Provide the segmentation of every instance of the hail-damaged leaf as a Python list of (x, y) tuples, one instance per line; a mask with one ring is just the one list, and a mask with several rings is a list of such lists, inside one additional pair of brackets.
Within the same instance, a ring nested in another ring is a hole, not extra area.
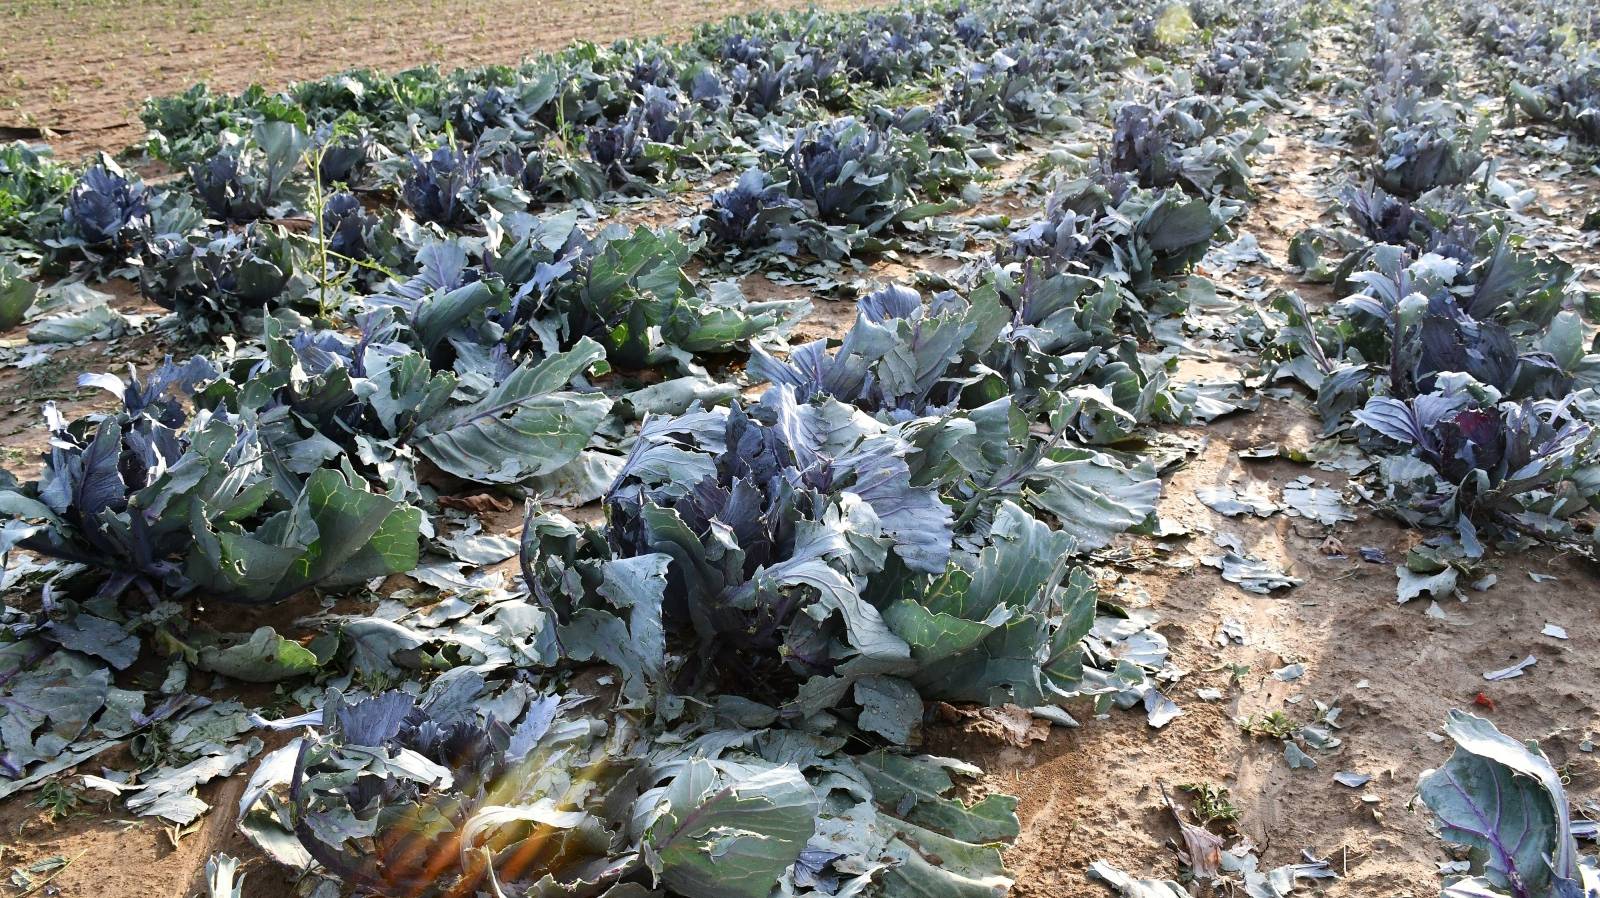
[(29, 766), (55, 759), (87, 731), (90, 723), (107, 703), (110, 686), (110, 671), (76, 654), (49, 651), (47, 646), (27, 640), (13, 643), (0, 650), (7, 681), (4, 685), (5, 716), (0, 717), (0, 764), (7, 779), (18, 779)]
[(1329, 526), (1342, 522), (1355, 521), (1357, 516), (1342, 502), (1340, 490), (1316, 486), (1316, 481), (1309, 477), (1303, 476), (1285, 485), (1283, 492), (1284, 505), (1288, 513)]
[(721, 898), (765, 898), (779, 874), (795, 863), (813, 833), (819, 805), (815, 791), (795, 766), (779, 766), (750, 775), (727, 769), (709, 760), (693, 760), (668, 784), (659, 797), (661, 805), (646, 831), (642, 846), (645, 863), (664, 884), (682, 893)]
[(1161, 482), (1149, 460), (1128, 467), (1106, 454), (1077, 450), (1061, 452), (1043, 461), (1036, 470), (1037, 491), (1030, 494), (1031, 501), (1054, 516), (1058, 525), (1074, 539), (1077, 551), (1091, 551), (1108, 545), (1116, 535), (1145, 523), (1155, 512), (1161, 489)]
[(1290, 588), (1300, 585), (1304, 580), (1287, 574), (1277, 566), (1256, 556), (1245, 553), (1236, 535), (1218, 533), (1214, 538), (1217, 545), (1225, 550), (1224, 554), (1200, 556), (1201, 563), (1220, 570), (1224, 580), (1237, 584), (1247, 591), (1265, 595), (1282, 588)]
[(964, 841), (983, 843), (1008, 841), (1018, 836), (1019, 828), (1015, 812), (1016, 798), (1004, 795), (991, 795), (970, 804), (944, 796), (954, 788), (951, 771), (972, 775), (976, 770), (955, 760), (929, 757), (911, 758), (880, 751), (863, 756), (857, 763), (865, 773), (878, 801), (895, 809), (904, 820)]
[(600, 345), (583, 338), (571, 352), (552, 356), (537, 364), (524, 362), (476, 403), (439, 416), (422, 424), (415, 441), (420, 451), (443, 470), (467, 480), (490, 483), (512, 483), (556, 470), (575, 459), (609, 410), (611, 402), (601, 394), (572, 392), (564, 388), (604, 356)]
[(1083, 667), (1079, 643), (1091, 628), (1097, 592), (1087, 574), (1075, 570), (1065, 588), (1058, 585), (1063, 559), (1075, 547), (1070, 535), (1049, 528), (1009, 501), (1000, 507), (991, 531), (991, 543), (978, 555), (970, 569), (952, 569), (920, 595), (892, 603), (883, 614), (893, 630), (909, 643), (917, 670), (910, 676), (926, 698), (1029, 706), (1045, 704), (1076, 689)]
[(1283, 508), (1266, 496), (1247, 487), (1244, 491), (1236, 490), (1233, 486), (1225, 484), (1217, 487), (1207, 487), (1196, 490), (1196, 497), (1204, 504), (1219, 514), (1229, 517), (1254, 515), (1258, 517), (1268, 517), (1282, 510)]
[(197, 664), (199, 668), (246, 682), (274, 682), (316, 672), (321, 663), (314, 652), (298, 643), (280, 636), (272, 627), (260, 627), (247, 638), (230, 643), (200, 648)]
[(1178, 883), (1168, 880), (1138, 879), (1104, 861), (1095, 861), (1089, 866), (1087, 877), (1100, 882), (1108, 888), (1116, 890), (1124, 898), (1183, 898), (1189, 894)]
[(192, 531), (196, 552), (189, 557), (185, 572), (191, 582), (229, 600), (252, 603), (278, 601), (314, 584), (332, 587), (353, 585), (375, 577), (411, 570), (417, 563), (422, 511), (371, 491), (346, 473), (324, 469), (312, 474), (291, 507), (268, 518), (256, 529), (196, 524)]
[(113, 414), (67, 423), (51, 410), (53, 443), (39, 482), (6, 493), (5, 512), (19, 519), (40, 522), (18, 544), (37, 552), (101, 568), (109, 574), (103, 590), (112, 595), (132, 586), (179, 595), (202, 586), (219, 599), (254, 603), (276, 601), (312, 585), (347, 585), (416, 566), (422, 511), (374, 492), (350, 471), (318, 466), (305, 480), (264, 463), (260, 431), (221, 410), (191, 415), (194, 390), (220, 373), (198, 358), (183, 366), (167, 363), (145, 380), (128, 383), (107, 374), (84, 380), (118, 394), (123, 407)]
[(10, 330), (20, 324), (33, 306), (39, 292), (38, 284), (26, 277), (22, 268), (10, 260), (0, 261), (0, 331)]

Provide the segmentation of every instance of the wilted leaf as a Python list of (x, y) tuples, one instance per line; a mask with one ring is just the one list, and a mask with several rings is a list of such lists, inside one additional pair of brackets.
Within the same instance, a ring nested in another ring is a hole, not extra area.
[(814, 830), (818, 807), (816, 794), (797, 768), (785, 764), (733, 781), (705, 760), (691, 761), (670, 784), (662, 798), (668, 805), (644, 839), (649, 864), (666, 885), (683, 893), (718, 898), (766, 898), (781, 872), (795, 862)]
[(261, 683), (274, 682), (315, 672), (321, 665), (314, 653), (297, 643), (279, 636), (272, 627), (260, 627), (247, 640), (227, 647), (208, 646), (201, 649), (198, 662), (200, 668), (243, 681)]
[(440, 468), (463, 479), (485, 483), (512, 483), (559, 469), (577, 457), (609, 410), (611, 402), (599, 393), (582, 394), (565, 390), (569, 382), (605, 356), (600, 346), (585, 337), (572, 351), (550, 357), (539, 363), (525, 363), (500, 382), (479, 402), (426, 423), (417, 443), (419, 450)]

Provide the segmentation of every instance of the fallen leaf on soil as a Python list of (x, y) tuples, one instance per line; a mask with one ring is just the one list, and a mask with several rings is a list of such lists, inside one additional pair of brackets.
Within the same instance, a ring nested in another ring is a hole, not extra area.
[(1537, 658), (1531, 654), (1521, 661), (1513, 665), (1499, 670), (1487, 672), (1483, 675), (1485, 680), (1494, 681), (1508, 680), (1522, 676), (1526, 669), (1533, 666), (1537, 663)]
[(440, 496), (437, 503), (442, 507), (460, 509), (476, 514), (483, 514), (491, 511), (506, 512), (512, 510), (513, 504), (510, 499), (485, 492), (469, 496)]
[(1370, 775), (1358, 772), (1350, 771), (1342, 771), (1333, 776), (1334, 781), (1349, 788), (1358, 789), (1370, 782), (1372, 778)]
[(1180, 859), (1189, 869), (1195, 879), (1205, 881), (1213, 880), (1218, 876), (1224, 839), (1199, 826), (1186, 822), (1163, 785), (1161, 791), (1168, 808), (1179, 827), (1185, 847), (1179, 852)]
[(1317, 762), (1304, 752), (1293, 741), (1284, 741), (1284, 757), (1289, 766), (1293, 769), (1313, 769), (1317, 767)]
[(1189, 898), (1188, 894), (1176, 883), (1170, 880), (1147, 880), (1137, 879), (1103, 861), (1096, 861), (1091, 864), (1087, 875), (1089, 879), (1102, 882), (1109, 888), (1116, 890), (1124, 898)]
[(1007, 703), (998, 707), (961, 707), (939, 702), (935, 708), (936, 713), (947, 722), (960, 724), (965, 732), (991, 739), (997, 739), (1018, 748), (1049, 739), (1050, 721), (1036, 718), (1029, 709)]

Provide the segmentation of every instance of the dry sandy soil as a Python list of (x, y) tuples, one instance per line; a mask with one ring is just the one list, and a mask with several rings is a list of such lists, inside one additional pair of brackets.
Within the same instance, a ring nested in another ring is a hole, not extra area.
[(622, 37), (685, 36), (701, 23), (754, 11), (800, 7), (843, 8), (869, 5), (855, 0), (730, 0), (709, 5), (683, 0), (644, 0), (596, 5), (575, 0), (115, 0), (5, 0), (0, 13), (0, 139), (38, 139), (43, 129), (55, 133), (56, 152), (66, 159), (98, 150), (118, 151), (143, 137), (137, 113), (145, 97), (175, 93), (201, 80), (217, 90), (236, 92), (256, 82), (275, 89), (293, 81), (364, 66), (395, 69), (432, 62), (454, 66), (516, 63), (528, 53), (558, 49), (576, 40), (603, 42)]
[[(1132, 610), (1155, 612), (1184, 678), (1164, 688), (1185, 713), (1158, 731), (1139, 712), (1116, 712), (1098, 719), (1078, 709), (1081, 729), (1053, 729), (1048, 740), (1018, 749), (951, 725), (930, 728), (929, 750), (966, 757), (990, 771), (985, 786), (1021, 796), (1022, 837), (1008, 855), (1020, 898), (1066, 898), (1107, 894), (1083, 876), (1090, 862), (1103, 859), (1140, 876), (1175, 877), (1175, 828), (1160, 788), (1206, 782), (1225, 788), (1240, 814), (1235, 833), (1256, 845), (1266, 868), (1299, 860), (1302, 849), (1329, 859), (1342, 878), (1314, 891), (1329, 896), (1416, 898), (1438, 894), (1437, 864), (1452, 859), (1430, 830), (1428, 811), (1410, 801), (1418, 775), (1450, 754), (1438, 733), (1449, 708), (1471, 708), (1517, 738), (1536, 738), (1570, 778), (1572, 797), (1581, 804), (1600, 799), (1594, 758), (1577, 747), (1600, 730), (1600, 677), (1593, 660), (1600, 649), (1600, 576), (1586, 563), (1545, 551), (1495, 559), (1498, 587), (1442, 603), (1443, 618), (1425, 614), (1426, 600), (1396, 605), (1392, 565), (1364, 563), (1357, 549), (1374, 546), (1396, 560), (1422, 537), (1360, 507), (1358, 521), (1330, 527), (1279, 514), (1265, 519), (1225, 519), (1195, 499), (1196, 488), (1263, 484), (1274, 498), (1284, 484), (1304, 474), (1341, 487), (1341, 476), (1286, 461), (1241, 459), (1238, 450), (1270, 443), (1306, 451), (1320, 441), (1318, 422), (1303, 399), (1265, 398), (1259, 411), (1175, 431), (1201, 447), (1167, 479), (1160, 513), (1192, 531), (1188, 540), (1131, 540), (1113, 563), (1098, 567), (1105, 596)], [(136, 898), (192, 895), (208, 853), (223, 849), (250, 859), (250, 898), (284, 894), (284, 874), (255, 856), (234, 832), (230, 809), (243, 780), (236, 778), (201, 792), (216, 809), (186, 835), (121, 818), (115, 806), (52, 825), (24, 799), (0, 805), (0, 870), (53, 854), (75, 860), (52, 884), (67, 898)], [(1316, 142), (1324, 109), (1267, 117), (1275, 152), (1256, 162), (1261, 194), (1243, 223), (1273, 261), (1220, 278), (1226, 283), (1261, 276), (1318, 304), (1333, 298), (1284, 274), (1288, 238), (1323, 214), (1333, 152)], [(0, 388), (19, 397), (0, 410), (0, 441), (9, 468), (40, 447), (37, 411), (45, 398), (67, 399), (73, 412), (93, 401), (70, 386), (76, 370), (156, 357), (165, 349), (149, 336), (60, 354), (45, 369), (0, 371)], [(1237, 719), (1279, 710), (1302, 724), (1314, 720), (1317, 702), (1342, 708), (1341, 749), (1315, 753), (1316, 770), (1290, 770), (1279, 741), (1246, 735)], [(1239, 534), (1248, 550), (1304, 579), (1304, 585), (1266, 597), (1242, 591), (1197, 562), (1217, 530)], [(495, 29), (498, 50), (476, 47), (473, 14), (452, 18), (469, 29), (444, 44), (455, 61), (513, 57), (523, 45)], [(387, 33), (376, 15), (357, 16), (384, 47), (351, 37), (374, 62), (426, 45), (424, 35)], [(355, 61), (332, 50), (300, 48), (262, 71), (306, 75)], [(1580, 187), (1539, 185), (1546, 212), (1556, 219), (1598, 194), (1592, 178)], [(801, 328), (809, 336), (840, 333), (851, 322), (851, 305), (817, 297), (818, 313)], [(575, 26), (572, 9), (564, 34), (622, 34), (650, 14), (641, 9)], [(205, 64), (203, 56), (149, 76), (154, 86), (185, 84)], [(1482, 674), (1530, 655), (1539, 661), (1523, 678), (1489, 683)], [(213, 609), (231, 615), (224, 629), (245, 630), (264, 622), (253, 612)], [(1353, 790), (1332, 781), (1338, 770), (1371, 774), (1370, 784)], [(175, 44), (211, 48), (222, 36), (214, 34), (176, 38)], [(1305, 665), (1304, 675), (1287, 683), (1270, 673), (1294, 662)], [(539, 45), (558, 42), (556, 27), (529, 27)], [(1225, 620), (1237, 622), (1244, 644), (1219, 638)], [(1569, 641), (1539, 635), (1547, 622), (1566, 627)], [(1221, 701), (1203, 701), (1194, 694), (1205, 687), (1222, 691)], [(284, 12), (274, 22), (304, 18)]]

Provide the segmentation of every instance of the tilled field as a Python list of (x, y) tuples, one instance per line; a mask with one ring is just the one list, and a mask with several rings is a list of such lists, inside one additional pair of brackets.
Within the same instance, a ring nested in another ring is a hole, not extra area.
[(256, 83), (275, 90), (291, 82), (365, 66), (388, 70), (431, 63), (448, 67), (515, 63), (532, 54), (561, 48), (575, 41), (607, 42), (624, 37), (682, 37), (699, 24), (738, 14), (810, 6), (839, 9), (864, 5), (836, 0), (812, 3), (746, 0), (706, 8), (662, 0), (599, 7), (578, 3), (501, 0), (413, 0), (337, 2), (326, 0), (204, 0), (192, 3), (127, 0), (15, 0), (0, 11), (8, 36), (0, 52), (0, 138), (36, 140), (47, 131), (58, 155), (69, 159), (102, 150), (117, 152), (143, 138), (138, 112), (146, 97), (168, 95), (200, 81), (222, 91), (237, 91)]

